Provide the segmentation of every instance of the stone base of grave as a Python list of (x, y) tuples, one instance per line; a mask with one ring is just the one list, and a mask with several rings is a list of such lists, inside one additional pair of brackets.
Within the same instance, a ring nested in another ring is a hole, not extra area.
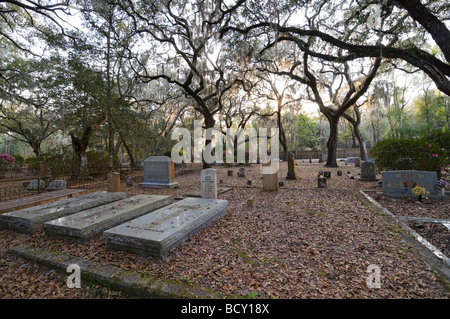
[[(402, 198), (416, 198), (417, 196), (413, 194), (392, 193), (387, 193), (377, 192), (377, 195), (384, 196)], [(429, 194), (431, 195), (425, 196), (431, 199), (444, 199), (442, 200), (448, 199), (448, 196), (446, 195), (433, 195)]]
[(64, 217), (44, 223), (44, 229), (46, 234), (68, 240), (83, 243), (100, 234), (106, 230), (153, 211), (171, 203), (171, 197), (164, 195), (136, 195), (136, 196), (125, 199), (109, 204)]
[(178, 182), (164, 183), (159, 183), (144, 182), (139, 184), (139, 186), (143, 187), (154, 188), (174, 188), (178, 187), (179, 183)]
[(373, 181), (377, 181), (380, 179), (366, 178), (360, 178), (357, 180), (362, 181), (369, 181), (367, 182)]
[(76, 213), (123, 199), (126, 197), (125, 193), (92, 192), (88, 194), (61, 200), (41, 205), (14, 211), (0, 215), (0, 229), (7, 229), (27, 233), (31, 233), (42, 229), (43, 223), (49, 221)]
[(168, 206), (160, 209), (108, 230), (103, 233), (103, 238), (108, 248), (119, 250), (124, 250), (133, 253), (146, 256), (163, 257), (172, 249), (195, 233), (210, 225), (216, 220), (225, 214), (228, 203), (226, 200), (221, 200), (194, 198), (187, 198)]

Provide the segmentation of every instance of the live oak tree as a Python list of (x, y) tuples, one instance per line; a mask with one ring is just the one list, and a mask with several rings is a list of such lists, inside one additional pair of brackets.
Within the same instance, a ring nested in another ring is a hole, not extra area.
[(24, 59), (19, 56), (15, 56), (10, 62), (9, 72), (5, 72), (5, 78), (0, 79), (0, 125), (5, 133), (18, 140), (30, 145), (37, 157), (41, 154), (41, 145), (44, 140), (59, 130), (59, 124), (60, 118), (56, 111), (58, 108), (58, 98), (61, 94), (62, 86), (64, 79), (56, 72), (47, 69), (47, 65), (54, 63), (51, 58), (39, 60), (29, 59)]
[[(164, 81), (173, 87), (177, 87), (191, 101), (194, 109), (202, 115), (205, 129), (213, 129), (216, 125), (216, 116), (222, 111), (223, 105), (220, 101), (226, 92), (232, 89), (241, 79), (234, 77), (230, 66), (233, 62), (228, 52), (222, 50), (222, 44), (218, 37), (218, 30), (224, 27), (230, 21), (232, 13), (244, 0), (239, 0), (229, 4), (222, 1), (203, 0), (194, 2), (175, 0), (151, 3), (144, 1), (130, 1), (125, 0), (119, 1), (121, 7), (128, 15), (133, 22), (133, 30), (136, 36), (143, 37), (143, 43), (151, 52), (153, 60), (149, 64), (140, 63), (144, 70), (138, 73), (141, 80), (148, 83)], [(211, 146), (211, 138), (206, 138), (205, 149)], [(135, 54), (135, 59), (140, 61), (141, 55)], [(204, 168), (210, 165), (204, 161)]]

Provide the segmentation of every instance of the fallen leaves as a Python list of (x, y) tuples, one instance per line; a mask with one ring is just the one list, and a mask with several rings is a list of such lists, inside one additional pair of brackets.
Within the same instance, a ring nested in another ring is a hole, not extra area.
[[(178, 247), (164, 260), (142, 257), (122, 251), (108, 250), (100, 237), (85, 244), (72, 244), (48, 237), (41, 231), (30, 236), (7, 231), (0, 231), (0, 255), (4, 260), (7, 247), (21, 243), (32, 244), (41, 248), (68, 254), (103, 263), (119, 265), (125, 269), (160, 277), (204, 286), (229, 294), (239, 294), (245, 296), (273, 298), (448, 298), (449, 294), (438, 282), (432, 273), (404, 244), (394, 230), (389, 228), (384, 220), (367, 209), (354, 194), (354, 190), (365, 189), (375, 189), (377, 182), (364, 183), (336, 175), (334, 168), (326, 189), (317, 189), (317, 173), (323, 166), (296, 166), (299, 179), (292, 181), (285, 180), (286, 168), (282, 163), (279, 175), (284, 184), (279, 192), (263, 192), (258, 165), (246, 166), (246, 178), (227, 177), (227, 168), (217, 167), (217, 178), (224, 180), (223, 187), (234, 187), (232, 191), (219, 195), (219, 199), (227, 199), (229, 203), (225, 216)], [(109, 296), (98, 288), (74, 295), (74, 291), (65, 289), (64, 274), (49, 274), (44, 285), (40, 284), (43, 275), (29, 273), (35, 266), (24, 266), (25, 273), (18, 275), (18, 269), (23, 262), (10, 256), (8, 261), (0, 266), (3, 278), (0, 282), (0, 297), (26, 298), (41, 297), (47, 298), (62, 297), (86, 298), (89, 294), (100, 298)], [(139, 178), (135, 176), (135, 186), (122, 186), (128, 197), (138, 194), (167, 194), (175, 198), (200, 190), (200, 171), (176, 177), (181, 187), (177, 189), (154, 189), (138, 187)], [(366, 284), (367, 268), (371, 263), (381, 267), (382, 289), (369, 289)], [(246, 199), (253, 197), (253, 207), (246, 207)], [(251, 188), (246, 185), (247, 179), (253, 180)], [(345, 167), (355, 173), (356, 168)]]

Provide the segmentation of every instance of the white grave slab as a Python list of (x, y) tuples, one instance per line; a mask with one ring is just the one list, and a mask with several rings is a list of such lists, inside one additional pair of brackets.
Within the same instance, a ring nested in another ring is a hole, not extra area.
[(136, 196), (125, 199), (109, 204), (64, 217), (44, 223), (44, 229), (46, 234), (75, 241), (80, 242), (84, 242), (99, 234), (103, 231), (148, 213), (171, 203), (171, 197), (166, 195), (136, 195)]
[(187, 198), (165, 207), (108, 230), (102, 234), (108, 248), (123, 250), (142, 255), (148, 255), (156, 257), (163, 257), (172, 249), (195, 233), (208, 226), (225, 214), (228, 203), (226, 200), (221, 200), (194, 198)]
[(80, 196), (65, 199), (45, 204), (22, 209), (0, 215), (0, 229), (8, 229), (27, 233), (31, 233), (42, 229), (43, 223), (52, 220), (93, 208), (119, 200), (124, 199), (126, 196), (125, 192), (109, 193), (101, 191), (99, 192), (95, 192)]

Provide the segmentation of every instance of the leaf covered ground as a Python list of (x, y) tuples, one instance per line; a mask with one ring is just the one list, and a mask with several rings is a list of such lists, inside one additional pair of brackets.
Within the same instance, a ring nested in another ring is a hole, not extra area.
[[(218, 198), (228, 200), (227, 214), (211, 226), (196, 234), (171, 252), (167, 258), (160, 260), (107, 249), (102, 239), (97, 238), (85, 244), (73, 244), (46, 236), (42, 231), (31, 235), (20, 234), (7, 230), (0, 231), (0, 298), (122, 298), (126, 296), (91, 283), (83, 282), (81, 290), (66, 288), (66, 274), (56, 273), (6, 254), (8, 248), (17, 244), (26, 243), (54, 252), (64, 253), (107, 264), (118, 265), (125, 269), (206, 287), (228, 294), (252, 297), (293, 299), (298, 298), (448, 298), (450, 294), (434, 275), (430, 268), (419, 259), (410, 245), (403, 240), (406, 233), (387, 216), (376, 214), (360, 200), (359, 190), (377, 190), (377, 182), (360, 182), (357, 175), (359, 168), (341, 163), (339, 168), (324, 168), (322, 164), (311, 164), (297, 161), (297, 180), (286, 180), (287, 164), (282, 162), (278, 180), (285, 182), (278, 192), (263, 192), (258, 165), (245, 166), (246, 177), (237, 177), (238, 168), (216, 167), (220, 187), (233, 187), (230, 191), (220, 194)], [(178, 189), (149, 189), (138, 187), (143, 177), (135, 176), (133, 186), (121, 185), (128, 196), (139, 194), (170, 194), (175, 201), (187, 194), (200, 191), (200, 171), (177, 175)], [(381, 289), (367, 288), (368, 265), (377, 265), (381, 271)], [(450, 205), (448, 200), (435, 203), (429, 213), (449, 217)], [(317, 175), (320, 170), (332, 172), (326, 189), (317, 189)], [(404, 207), (404, 203), (391, 201), (388, 210)], [(253, 198), (253, 207), (247, 207), (248, 198)], [(227, 176), (228, 169), (235, 171), (232, 177)], [(342, 170), (343, 176), (337, 176), (336, 170)], [(252, 180), (252, 185), (247, 185), (247, 180)], [(413, 199), (410, 204), (418, 206)]]

